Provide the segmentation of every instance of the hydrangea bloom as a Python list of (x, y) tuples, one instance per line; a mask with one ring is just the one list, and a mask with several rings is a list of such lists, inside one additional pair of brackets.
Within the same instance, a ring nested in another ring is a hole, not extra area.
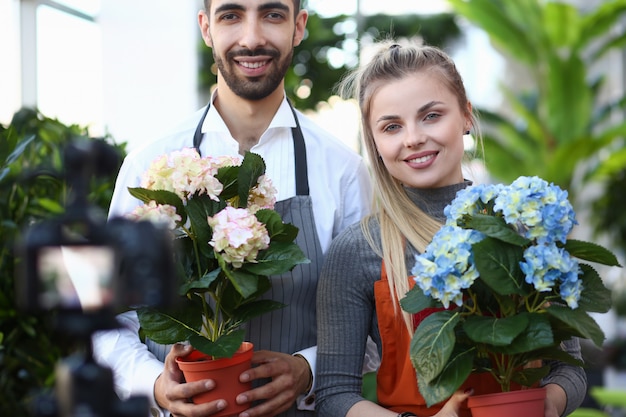
[(248, 201), (248, 209), (254, 213), (261, 209), (273, 209), (275, 205), (277, 191), (272, 182), (266, 175), (264, 175), (260, 177), (259, 176), (258, 185), (251, 189)]
[(248, 210), (244, 209), (238, 209), (228, 206), (212, 217), (208, 217), (208, 224), (213, 228), (213, 235), (209, 244), (213, 246), (217, 252), (220, 252), (225, 261), (232, 264), (233, 268), (240, 268), (244, 262), (256, 262), (256, 258), (259, 251), (269, 247), (270, 239), (265, 225), (257, 220), (256, 216)]
[(559, 287), (561, 295), (570, 307), (576, 308), (583, 287), (577, 275), (581, 274), (577, 261), (563, 249), (556, 246), (556, 242), (564, 243), (576, 222), (573, 209), (567, 198), (567, 192), (537, 177), (520, 177), (508, 186), (500, 184), (486, 184), (466, 188), (458, 192), (456, 197), (444, 210), (446, 224), (435, 236), (423, 255), (418, 255), (412, 272), (418, 285), (425, 294), (442, 302), (446, 309), (451, 301), (458, 305), (462, 299), (462, 289), (468, 288), (478, 275), (472, 263), (472, 251), (471, 244), (482, 240), (482, 234), (472, 230), (460, 229), (463, 217), (481, 214), (501, 217), (518, 233), (531, 241), (532, 245), (527, 248), (520, 266), (526, 277), (526, 282), (533, 285), (539, 292), (550, 291)]
[(459, 191), (456, 197), (444, 210), (444, 214), (447, 219), (447, 224), (457, 225), (457, 222), (465, 215), (472, 215), (480, 213), (484, 213), (488, 203), (499, 193), (503, 186), (499, 184), (491, 184), (487, 185), (478, 185), (473, 187), (469, 187)]
[(573, 208), (567, 198), (567, 192), (537, 177), (520, 177), (508, 187), (504, 187), (495, 199), (494, 210), (502, 213), (506, 222), (515, 226), (524, 237), (542, 243), (565, 242), (574, 225), (577, 224)]
[(144, 174), (141, 184), (143, 188), (154, 190), (164, 190), (174, 192), (185, 202), (190, 196), (196, 193), (209, 195), (212, 200), (219, 201), (218, 197), (224, 186), (214, 177), (219, 167), (229, 164), (227, 160), (208, 157), (202, 158), (194, 148), (185, 148), (162, 156), (155, 159)]
[(154, 223), (163, 225), (170, 230), (175, 230), (178, 223), (182, 220), (180, 215), (176, 211), (175, 207), (165, 204), (158, 204), (153, 200), (148, 203), (137, 207), (125, 217), (135, 221), (146, 220)]
[(545, 245), (541, 244), (529, 246), (524, 252), (524, 261), (520, 262), (520, 267), (525, 276), (525, 281), (534, 286), (536, 290), (541, 292), (550, 291), (559, 286), (563, 292), (567, 294), (565, 302), (572, 308), (576, 309), (581, 289), (578, 277), (580, 273), (578, 261), (574, 258), (564, 249), (558, 247), (554, 244)]
[(473, 260), (471, 245), (483, 239), (482, 234), (473, 230), (465, 229), (450, 225), (445, 225), (434, 237), (432, 241), (427, 247), (424, 253), (416, 256), (416, 262), (411, 272), (417, 285), (421, 288), (425, 295), (441, 301), (447, 309), (451, 302), (461, 306), (463, 295), (462, 290), (469, 288), (478, 276)]

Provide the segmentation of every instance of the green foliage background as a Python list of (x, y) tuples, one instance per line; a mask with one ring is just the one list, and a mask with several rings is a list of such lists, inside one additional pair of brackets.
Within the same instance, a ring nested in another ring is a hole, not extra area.
[[(14, 252), (16, 242), (28, 225), (62, 214), (69, 192), (67, 183), (63, 177), (63, 147), (73, 140), (88, 140), (88, 129), (74, 125), (67, 126), (57, 120), (46, 117), (32, 109), (22, 109), (16, 113), (8, 126), (0, 126), (0, 348), (0, 416), (26, 416), (30, 413), (28, 406), (34, 397), (52, 386), (54, 382), (54, 366), (61, 357), (69, 354), (73, 347), (71, 342), (54, 333), (51, 323), (52, 315), (27, 314), (17, 309), (15, 299), (15, 279), (20, 260)], [(107, 212), (119, 164), (110, 176), (92, 179), (90, 186), (89, 202)], [(115, 146), (121, 158), (125, 153), (125, 144)]]
[[(501, 83), (506, 102), (497, 111), (479, 109), (484, 130), (484, 146), (487, 169), (498, 181), (509, 182), (521, 175), (537, 175), (568, 190), (572, 201), (579, 210), (582, 205), (592, 208), (591, 220), (597, 234), (608, 232), (616, 247), (626, 254), (626, 217), (624, 213), (624, 188), (626, 184), (626, 94), (607, 94), (609, 76), (613, 70), (606, 59), (609, 53), (624, 53), (626, 34), (621, 24), (626, 16), (626, 0), (607, 0), (594, 7), (579, 8), (562, 1), (523, 0), (509, 1), (475, 0), (449, 0), (456, 13), (486, 32), (494, 46), (530, 80), (525, 85), (514, 79)], [(579, 197), (588, 185), (603, 190), (599, 198)]]

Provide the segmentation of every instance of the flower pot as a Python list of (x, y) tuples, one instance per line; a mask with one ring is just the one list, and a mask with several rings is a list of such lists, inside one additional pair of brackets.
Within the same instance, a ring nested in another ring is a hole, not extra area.
[(250, 405), (237, 405), (235, 399), (241, 393), (251, 389), (251, 383), (242, 383), (238, 380), (241, 373), (251, 368), (251, 360), (253, 352), (253, 344), (245, 341), (231, 358), (212, 359), (203, 353), (196, 350), (184, 357), (176, 358), (176, 362), (183, 373), (187, 382), (193, 382), (205, 379), (213, 379), (216, 385), (214, 389), (205, 393), (193, 397), (192, 400), (196, 405), (220, 399), (226, 400), (228, 404), (227, 408), (214, 415), (215, 417), (235, 415), (247, 409)]
[(546, 396), (546, 388), (534, 388), (515, 391), (473, 396), (469, 397), (467, 404), (471, 411), (473, 417), (492, 417), (496, 416), (517, 417), (544, 417), (544, 404)]

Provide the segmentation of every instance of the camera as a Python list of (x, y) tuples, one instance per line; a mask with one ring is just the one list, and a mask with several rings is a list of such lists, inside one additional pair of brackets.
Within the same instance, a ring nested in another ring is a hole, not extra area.
[(129, 417), (150, 415), (148, 398), (138, 397), (121, 402), (113, 391), (113, 378), (111, 370), (98, 365), (92, 355), (91, 336), (97, 331), (114, 329), (119, 326), (115, 316), (121, 311), (140, 306), (168, 307), (174, 305), (176, 292), (171, 234), (148, 221), (136, 222), (120, 217), (109, 220), (88, 202), (88, 190), (91, 178), (117, 167), (117, 152), (102, 139), (72, 141), (64, 150), (65, 179), (71, 192), (63, 215), (29, 226), (16, 249), (19, 275), (16, 279), (17, 307), (26, 312), (47, 314), (55, 319), (54, 331), (70, 337), (80, 347), (74, 354), (61, 360), (55, 372), (55, 393), (51, 396), (41, 396), (33, 406), (35, 417)]

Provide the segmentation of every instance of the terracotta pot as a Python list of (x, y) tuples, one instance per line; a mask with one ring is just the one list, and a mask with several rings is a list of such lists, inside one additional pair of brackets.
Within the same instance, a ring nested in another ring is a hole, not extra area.
[(473, 417), (492, 417), (496, 416), (517, 417), (544, 417), (544, 404), (546, 396), (546, 388), (533, 388), (515, 391), (483, 395), (472, 396), (468, 398), (467, 404), (471, 411)]
[(249, 405), (237, 405), (235, 399), (241, 393), (251, 389), (251, 383), (240, 383), (239, 378), (241, 373), (251, 368), (251, 360), (253, 352), (253, 344), (245, 341), (231, 358), (212, 359), (208, 356), (196, 350), (192, 351), (188, 356), (176, 358), (179, 367), (183, 373), (187, 382), (193, 382), (205, 379), (213, 379), (217, 387), (210, 391), (191, 398), (196, 405), (220, 399), (227, 400), (228, 406), (219, 413), (212, 415), (216, 417), (235, 415), (247, 409)]

